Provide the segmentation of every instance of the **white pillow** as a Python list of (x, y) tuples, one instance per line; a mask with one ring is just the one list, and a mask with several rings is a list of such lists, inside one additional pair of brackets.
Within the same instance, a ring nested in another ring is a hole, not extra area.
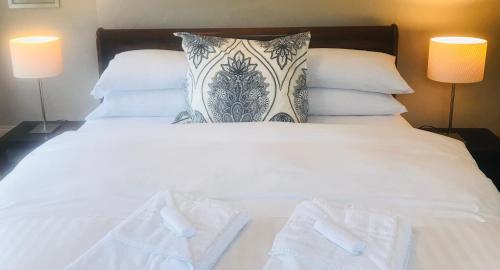
[(182, 111), (187, 110), (186, 89), (169, 89), (167, 90), (148, 90), (126, 91), (112, 91), (107, 93), (104, 98), (103, 102), (99, 107), (86, 117), (87, 120), (97, 119), (98, 118), (121, 117), (175, 117)]
[(415, 92), (411, 88), (401, 76), (395, 65), (395, 57), (391, 55), (383, 53), (359, 50), (339, 49), (310, 49), (308, 57), (308, 87), (314, 87), (356, 90), (391, 94), (402, 94)]
[(113, 59), (96, 84), (91, 94), (98, 99), (104, 97), (107, 92), (115, 90), (125, 91), (130, 90), (147, 90), (170, 89), (180, 89), (186, 87), (186, 76), (188, 69), (188, 63), (182, 51), (159, 50), (135, 50), (117, 54)]
[(351, 115), (355, 116), (368, 115), (386, 115), (399, 114), (407, 112), (405, 106), (398, 102), (392, 95), (379, 93), (366, 92), (354, 90), (336, 89), (314, 88), (309, 88), (308, 94), (309, 104), (309, 115), (326, 116), (343, 115), (341, 116)]

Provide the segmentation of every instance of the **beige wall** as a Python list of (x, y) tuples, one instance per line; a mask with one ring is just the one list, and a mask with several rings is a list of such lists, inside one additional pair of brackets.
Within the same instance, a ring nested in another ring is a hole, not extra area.
[(411, 111), (404, 116), (415, 126), (426, 125), (443, 126), (447, 125), (449, 94), (449, 85), (429, 81), (425, 76), (429, 37), (437, 35), (471, 35), (488, 39), (489, 47), (485, 82), (459, 86), (456, 99), (455, 125), (466, 127), (488, 127), (500, 135), (500, 13), (500, 0), (312, 0), (308, 1), (288, 0), (222, 0), (210, 1), (188, 0), (106, 0), (88, 1), (62, 0), (63, 8), (48, 10), (8, 10), (5, 3), (0, 4), (0, 104), (0, 124), (10, 124), (26, 119), (34, 119), (40, 116), (33, 83), (11, 79), (7, 43), (7, 38), (17, 34), (44, 32), (60, 34), (65, 39), (65, 74), (61, 77), (49, 80), (47, 84), (50, 88), (50, 117), (55, 118), (80, 119), (97, 104), (87, 95), (97, 76), (94, 43), (94, 31), (98, 25), (117, 28), (160, 27), (245, 27), (326, 25), (369, 25), (397, 23), (400, 27), (400, 71), (417, 92), (412, 95), (398, 97)]

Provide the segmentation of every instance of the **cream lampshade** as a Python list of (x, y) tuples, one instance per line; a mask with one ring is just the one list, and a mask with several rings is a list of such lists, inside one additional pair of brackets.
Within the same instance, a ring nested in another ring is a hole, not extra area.
[(440, 82), (451, 83), (452, 87), (448, 130), (448, 134), (452, 133), (453, 112), (456, 83), (473, 83), (482, 81), (484, 77), (484, 73), (487, 48), (487, 41), (479, 38), (465, 37), (435, 37), (430, 40), (428, 66), (427, 75), (429, 79)]
[(483, 39), (464, 37), (435, 37), (430, 40), (428, 71), (428, 77), (433, 80), (448, 83), (471, 83), (483, 81), (487, 47), (487, 41)]
[(62, 61), (61, 42), (58, 37), (42, 36), (36, 37), (27, 37), (12, 39), (10, 43), (12, 63), (14, 76), (17, 78), (25, 78), (38, 79), (56, 76), (61, 74), (63, 68)]
[(59, 127), (59, 123), (48, 123), (46, 119), (44, 93), (41, 79), (57, 76), (62, 73), (63, 69), (62, 59), (61, 42), (58, 37), (46, 36), (36, 36), (34, 37), (23, 37), (10, 40), (10, 47), (13, 72), (14, 77), (18, 78), (37, 79), (38, 83), (43, 120), (43, 123), (35, 127), (31, 132), (34, 133), (50, 133), (54, 131)]

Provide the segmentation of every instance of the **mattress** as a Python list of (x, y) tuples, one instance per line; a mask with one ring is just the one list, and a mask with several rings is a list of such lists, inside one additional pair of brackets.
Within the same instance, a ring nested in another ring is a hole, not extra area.
[[(384, 126), (407, 127), (412, 127), (401, 115), (384, 115), (382, 116), (309, 116), (308, 123), (327, 124), (358, 125)], [(116, 127), (120, 128), (124, 128), (124, 127), (137, 129), (138, 128), (146, 128), (151, 125), (155, 125), (159, 124), (164, 125), (170, 124), (174, 121), (175, 117), (125, 117), (121, 118), (115, 117), (117, 118), (105, 118), (89, 120), (82, 126), (82, 129), (112, 129)]]
[(356, 125), (363, 125), (382, 126), (413, 127), (400, 115), (377, 115), (375, 116), (309, 116), (308, 120), (310, 124), (311, 123), (333, 124)]
[(234, 207), (248, 211), (252, 217), (251, 222), (218, 263), (216, 269), (259, 269), (263, 266), (275, 235), (286, 222), (295, 205), (306, 199), (321, 198), (388, 210), (412, 223), (414, 235), (410, 269), (496, 269), (500, 263), (500, 198), (493, 184), (479, 169), (461, 142), (442, 136), (400, 125), (338, 124), (311, 124), (303, 125), (276, 123), (166, 125), (155, 120), (91, 121), (78, 131), (66, 133), (46, 143), (26, 157), (0, 184), (0, 269), (61, 269), (84, 252), (116, 225), (158, 191), (168, 189), (223, 200)]

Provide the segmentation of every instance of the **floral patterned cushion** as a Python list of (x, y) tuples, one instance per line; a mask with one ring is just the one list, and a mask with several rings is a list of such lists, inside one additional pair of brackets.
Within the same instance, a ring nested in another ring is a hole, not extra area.
[(307, 55), (310, 38), (310, 33), (303, 33), (279, 38), (269, 41), (261, 41), (225, 38), (203, 36), (183, 32), (174, 34), (183, 38), (182, 45), (189, 63), (188, 82), (188, 101), (191, 111), (180, 113), (175, 122), (253, 122), (262, 121), (305, 122), (307, 118), (308, 108), (306, 78), (307, 62)]

